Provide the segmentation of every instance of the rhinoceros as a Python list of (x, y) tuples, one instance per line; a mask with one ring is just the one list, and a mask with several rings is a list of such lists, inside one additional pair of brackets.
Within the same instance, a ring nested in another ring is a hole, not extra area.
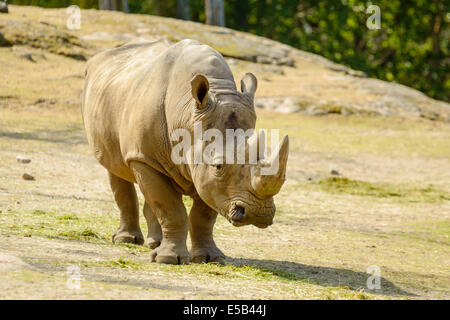
[[(254, 174), (255, 168), (273, 160), (260, 159), (257, 164), (175, 163), (170, 155), (175, 143), (170, 137), (173, 131), (181, 128), (193, 132), (194, 121), (201, 121), (202, 129), (214, 128), (221, 131), (240, 128), (244, 130), (255, 128), (256, 116), (253, 104), (257, 83), (256, 77), (250, 73), (245, 74), (241, 81), (241, 91), (237, 90), (232, 73), (224, 58), (213, 48), (192, 40), (184, 40), (174, 44), (161, 40), (154, 42), (134, 42), (101, 52), (88, 61), (85, 74), (85, 82), (82, 100), (82, 111), (88, 142), (100, 164), (107, 169), (111, 188), (120, 212), (120, 225), (112, 237), (113, 243), (130, 243), (143, 244), (151, 248), (150, 258), (152, 262), (178, 264), (209, 262), (225, 263), (225, 256), (215, 243), (213, 237), (213, 228), (218, 212), (236, 226), (252, 224), (261, 228), (271, 225), (276, 211), (273, 196), (278, 193), (284, 181), (288, 151), (288, 136), (283, 137), (276, 155), (280, 165), (277, 173), (265, 176)], [(134, 184), (138, 184), (145, 198), (143, 211), (148, 227), (148, 234), (145, 240), (140, 229), (138, 200)], [(193, 204), (188, 217), (182, 198), (183, 194), (193, 198)], [(188, 230), (190, 234), (192, 247), (189, 253), (186, 244)], [(247, 139), (245, 144), (258, 143), (258, 139)]]

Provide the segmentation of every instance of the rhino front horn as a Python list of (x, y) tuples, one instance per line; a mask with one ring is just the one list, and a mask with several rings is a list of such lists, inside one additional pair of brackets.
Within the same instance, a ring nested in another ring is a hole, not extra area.
[(251, 183), (253, 189), (256, 196), (262, 199), (268, 198), (278, 193), (282, 186), (285, 180), (288, 155), (289, 151), (289, 139), (287, 134), (283, 138), (276, 151), (272, 153), (268, 164), (258, 165), (253, 171)]

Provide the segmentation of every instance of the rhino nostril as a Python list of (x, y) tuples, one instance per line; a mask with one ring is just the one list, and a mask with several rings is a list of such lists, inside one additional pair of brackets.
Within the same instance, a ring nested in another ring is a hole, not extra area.
[(231, 217), (232, 220), (237, 221), (242, 221), (245, 217), (245, 208), (244, 208), (240, 206), (236, 206), (233, 211)]

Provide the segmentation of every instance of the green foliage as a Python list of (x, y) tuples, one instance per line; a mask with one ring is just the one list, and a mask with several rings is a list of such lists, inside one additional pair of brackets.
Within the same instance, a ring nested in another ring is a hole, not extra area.
[[(446, 101), (450, 101), (449, 56), (449, 2), (444, 0), (379, 0), (373, 3), (381, 8), (381, 29), (371, 30), (367, 28), (366, 21), (374, 13), (365, 11), (370, 4), (364, 0), (342, 0), (338, 1), (322, 0), (225, 0), (226, 22), (228, 27), (256, 34), (280, 41), (301, 49), (319, 54), (327, 58), (365, 72), (370, 76), (407, 85), (422, 91), (432, 97)], [(130, 12), (176, 17), (177, 0), (162, 1), (154, 0), (129, 0)], [(36, 5), (47, 7), (61, 7), (76, 4), (83, 8), (95, 8), (98, 1), (90, 0), (69, 1), (65, 0), (15, 0), (10, 2), (15, 4)], [(192, 21), (205, 22), (204, 0), (190, 0)]]
[(98, 0), (77, 0), (73, 1), (69, 0), (10, 0), (9, 3), (12, 4), (19, 5), (38, 6), (48, 8), (62, 8), (67, 7), (71, 5), (77, 5), (81, 8), (98, 8)]
[[(322, 55), (332, 60), (365, 72), (370, 76), (390, 81), (402, 83), (420, 90), (435, 98), (449, 101), (450, 84), (449, 73), (449, 36), (448, 19), (449, 3), (442, 0), (428, 1), (380, 0), (373, 3), (380, 7), (381, 19), (381, 30), (371, 30), (366, 27), (366, 22), (373, 12), (365, 13), (369, 3), (361, 0), (343, 0), (339, 1), (309, 0), (298, 1), (288, 0), (227, 0), (227, 23), (229, 27), (268, 37), (291, 45), (295, 47)], [(245, 10), (247, 19), (242, 17)]]
[(166, 0), (162, 1), (158, 0), (143, 0), (145, 1), (137, 0), (128, 0), (130, 12), (135, 13), (143, 13), (156, 15), (170, 17), (177, 17), (177, 0)]

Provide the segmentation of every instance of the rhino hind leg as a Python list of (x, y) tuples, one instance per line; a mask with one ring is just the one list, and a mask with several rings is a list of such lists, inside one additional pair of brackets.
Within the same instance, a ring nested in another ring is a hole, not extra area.
[(192, 245), (190, 254), (191, 258), (191, 262), (198, 263), (212, 263), (225, 264), (225, 256), (222, 252), (216, 245), (213, 238), (213, 228), (217, 217), (217, 213), (203, 202), (199, 197), (194, 199), (194, 203), (189, 216), (189, 229)]
[(146, 201), (145, 201), (143, 210), (144, 216), (147, 222), (148, 229), (148, 233), (147, 238), (145, 241), (144, 246), (146, 246), (150, 248), (150, 249), (154, 249), (158, 247), (160, 244), (162, 240), (162, 233), (161, 226), (158, 221), (155, 215)]
[(181, 193), (177, 192), (169, 178), (144, 163), (136, 161), (131, 161), (130, 166), (148, 205), (151, 210), (156, 217), (161, 227), (162, 239), (160, 245), (151, 251), (150, 256), (152, 262), (171, 264), (189, 264), (189, 253), (187, 249), (186, 242), (188, 230), (187, 214), (182, 199)]
[(112, 236), (112, 242), (116, 244), (119, 243), (125, 243), (144, 244), (144, 239), (139, 224), (139, 219), (138, 200), (135, 188), (132, 183), (122, 179), (109, 172), (110, 185), (116, 202), (120, 211), (120, 224), (118, 229)]

